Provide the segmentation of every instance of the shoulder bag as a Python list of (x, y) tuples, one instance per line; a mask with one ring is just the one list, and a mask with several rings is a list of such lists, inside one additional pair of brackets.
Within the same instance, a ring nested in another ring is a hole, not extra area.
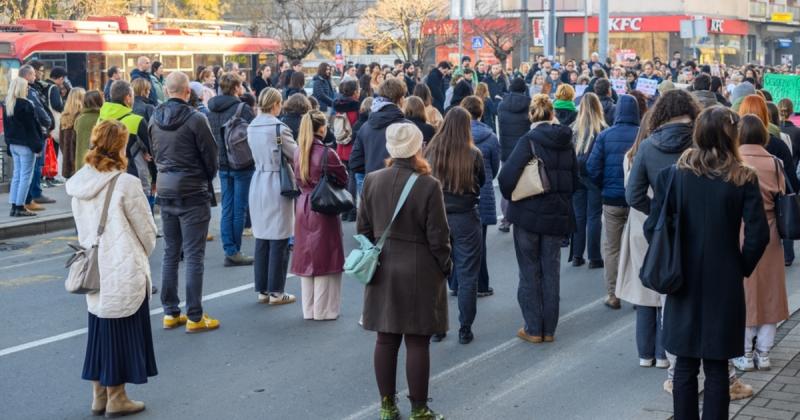
[(318, 183), (311, 193), (310, 202), (312, 210), (319, 213), (330, 215), (337, 215), (352, 210), (355, 206), (353, 198), (349, 191), (345, 188), (338, 187), (332, 184), (327, 173), (327, 166), (329, 150), (325, 146), (322, 162), (322, 175)]
[(681, 248), (680, 219), (681, 187), (679, 181), (676, 187), (678, 192), (676, 213), (668, 214), (669, 195), (676, 176), (677, 168), (673, 165), (670, 169), (669, 179), (657, 221), (639, 275), (643, 286), (662, 294), (674, 294), (683, 286)]
[(284, 155), (282, 147), (281, 124), (276, 124), (276, 141), (278, 148), (280, 163), (280, 177), (281, 195), (288, 198), (295, 198), (299, 196), (301, 192), (297, 186), (293, 169)]
[(543, 160), (536, 154), (534, 143), (530, 140), (530, 144), (533, 155), (531, 159), (526, 165), (512, 193), (512, 201), (518, 201), (546, 193), (550, 191), (550, 183)]
[(344, 271), (365, 285), (370, 283), (379, 264), (379, 258), (391, 227), (399, 212), (403, 207), (414, 184), (418, 178), (417, 173), (412, 173), (404, 187), (397, 203), (391, 220), (376, 244), (374, 244), (365, 236), (360, 234), (353, 236), (359, 244), (359, 248), (353, 249), (346, 259), (344, 265)]
[(111, 180), (106, 189), (104, 204), (97, 232), (97, 237), (94, 245), (87, 249), (78, 244), (69, 244), (67, 245), (75, 251), (65, 265), (70, 270), (65, 281), (65, 288), (68, 292), (76, 294), (89, 294), (98, 292), (100, 289), (100, 278), (98, 258), (98, 248), (101, 237), (105, 229), (110, 201), (112, 195), (118, 178), (120, 174), (116, 174)]
[[(776, 193), (774, 200), (777, 230), (782, 239), (791, 240), (796, 240), (800, 239), (800, 197), (794, 192), (790, 182), (786, 179), (787, 194)], [(776, 177), (780, 182), (779, 171), (783, 170), (779, 164), (777, 157), (775, 160)]]

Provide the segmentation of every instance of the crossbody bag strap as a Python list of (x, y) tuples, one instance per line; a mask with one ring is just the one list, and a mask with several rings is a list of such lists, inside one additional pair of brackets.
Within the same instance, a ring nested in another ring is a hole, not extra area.
[(242, 111), (246, 103), (242, 102), (238, 105), (235, 115), (234, 114), (233, 118), (240, 118), (241, 116)]
[(113, 177), (110, 182), (106, 189), (106, 193), (104, 201), (104, 204), (97, 233), (97, 242), (99, 243), (100, 238), (104, 232), (107, 220), (108, 212), (111, 198), (117, 182), (118, 178), (122, 173), (119, 173)]
[(379, 240), (377, 244), (376, 243), (377, 248), (382, 249), (392, 225), (407, 199), (413, 186), (419, 177), (416, 173), (412, 173), (408, 180), (407, 180), (399, 198), (391, 220), (385, 229)]
[[(670, 169), (668, 181), (666, 186), (666, 190), (661, 207), (659, 217), (657, 223), (657, 227), (662, 227), (666, 223), (667, 215), (668, 203), (673, 184), (675, 180), (677, 169), (675, 165), (671, 165)], [(677, 206), (680, 206), (680, 203), (676, 201)]]

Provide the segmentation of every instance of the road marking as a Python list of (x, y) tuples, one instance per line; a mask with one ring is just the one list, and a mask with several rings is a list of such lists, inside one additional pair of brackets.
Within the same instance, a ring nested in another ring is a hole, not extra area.
[[(429, 378), (429, 384), (436, 382), (458, 371), (472, 366), (505, 351), (523, 343), (519, 338), (515, 337), (449, 368)], [(591, 302), (570, 312), (564, 316), (559, 318), (559, 323), (562, 324), (591, 309), (597, 307), (603, 302), (605, 298), (592, 301)], [(380, 409), (380, 403), (375, 403), (364, 407), (359, 411), (345, 418), (345, 420), (355, 420), (373, 416), (376, 411)], [(409, 389), (404, 389), (397, 394), (400, 395), (408, 393)]]
[(25, 266), (27, 265), (36, 264), (53, 260), (58, 259), (65, 259), (69, 254), (68, 252), (63, 254), (53, 255), (53, 256), (41, 259), (34, 260), (16, 264), (0, 267), (0, 271), (12, 269)]
[[(89, 331), (86, 327), (76, 330), (37, 340), (0, 350), (0, 357), (31, 349), (85, 334)], [(209, 294), (202, 298), (203, 302), (220, 298), (229, 295), (253, 288), (253, 283), (248, 283), (236, 287)], [(150, 311), (150, 316), (158, 315), (163, 313), (163, 308), (158, 308)], [(296, 276), (288, 276), (287, 279), (296, 278)], [(184, 302), (179, 307), (184, 307)]]

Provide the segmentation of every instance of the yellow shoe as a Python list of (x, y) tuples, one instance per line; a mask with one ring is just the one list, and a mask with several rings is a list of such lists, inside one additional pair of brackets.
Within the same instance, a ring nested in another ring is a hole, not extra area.
[(181, 314), (176, 317), (169, 315), (165, 315), (163, 319), (163, 329), (173, 329), (186, 324), (188, 320), (187, 315)]
[(189, 319), (186, 324), (186, 333), (195, 333), (218, 329), (219, 325), (220, 325), (219, 321), (210, 317), (206, 314), (204, 314), (200, 321), (195, 322)]

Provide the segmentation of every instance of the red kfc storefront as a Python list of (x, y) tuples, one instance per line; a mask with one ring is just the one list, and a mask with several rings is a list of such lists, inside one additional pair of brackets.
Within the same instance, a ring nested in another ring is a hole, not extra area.
[[(692, 48), (697, 48), (702, 62), (709, 62), (716, 59), (729, 64), (740, 64), (744, 50), (744, 38), (748, 33), (747, 23), (741, 20), (710, 17), (704, 17), (708, 30), (708, 37), (698, 38), (694, 41), (680, 38), (680, 26), (682, 20), (690, 20), (690, 16), (680, 15), (676, 16), (613, 16), (609, 18), (609, 57), (620, 59), (633, 54), (647, 60), (657, 56), (666, 61), (674, 51), (679, 51), (690, 57)], [(580, 17), (562, 18), (564, 55), (569, 58), (581, 57), (584, 32), (584, 19)], [(589, 47), (591, 51), (598, 51), (598, 17), (588, 18)]]

